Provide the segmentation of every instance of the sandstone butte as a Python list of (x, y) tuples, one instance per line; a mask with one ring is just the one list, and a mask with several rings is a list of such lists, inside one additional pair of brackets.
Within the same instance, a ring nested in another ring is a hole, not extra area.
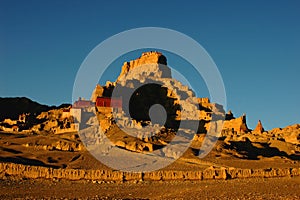
[[(99, 96), (103, 96), (104, 91), (111, 85), (115, 86), (119, 84), (130, 86), (134, 85), (136, 81), (141, 81), (141, 76), (160, 83), (164, 87), (166, 87), (167, 92), (167, 96), (175, 100), (169, 104), (180, 104), (185, 112), (183, 117), (183, 113), (178, 110), (171, 112), (176, 112), (178, 119), (195, 120), (199, 120), (208, 121), (212, 120), (212, 115), (216, 115), (216, 118), (226, 119), (225, 123), (223, 124), (224, 130), (232, 130), (236, 132), (249, 132), (246, 122), (246, 115), (236, 118), (235, 118), (230, 110), (226, 115), (222, 106), (215, 103), (211, 103), (207, 97), (201, 98), (194, 96), (194, 91), (190, 90), (187, 86), (183, 85), (178, 81), (172, 78), (171, 71), (167, 64), (167, 59), (161, 52), (145, 52), (138, 58), (129, 62), (125, 62), (122, 67), (120, 74), (114, 83), (109, 82), (104, 86), (97, 85), (92, 93), (91, 100), (95, 102), (95, 99)], [(154, 93), (160, 91), (152, 91)]]

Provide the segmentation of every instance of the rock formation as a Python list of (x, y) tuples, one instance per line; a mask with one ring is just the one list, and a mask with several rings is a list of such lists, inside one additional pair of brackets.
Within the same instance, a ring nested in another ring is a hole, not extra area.
[[(134, 69), (138, 67), (143, 71), (143, 75), (146, 77), (152, 74), (154, 75), (155, 74), (162, 78), (162, 77), (167, 78), (171, 78), (171, 70), (163, 65), (167, 65), (167, 60), (165, 56), (160, 53), (156, 52), (144, 52), (141, 57), (135, 60), (133, 60), (129, 62), (125, 62), (123, 66), (120, 74), (118, 78), (117, 77), (117, 82), (121, 79), (131, 79), (131, 77), (127, 77), (129, 71), (133, 71)], [(139, 70), (135, 72), (142, 72), (142, 71)], [(145, 67), (144, 67), (140, 68), (141, 66), (147, 66)], [(132, 72), (131, 75), (135, 75)], [(153, 64), (157, 64), (157, 65), (153, 65)], [(142, 73), (137, 73), (140, 74)]]
[(225, 121), (223, 125), (223, 130), (231, 130), (235, 132), (241, 133), (245, 133), (249, 132), (249, 130), (246, 123), (246, 116), (244, 113), (244, 115), (238, 118), (233, 119)]
[(59, 109), (56, 109), (50, 110), (46, 112), (43, 112), (35, 118), (38, 120), (38, 123), (34, 125), (31, 129), (31, 131), (33, 131), (37, 133), (42, 132), (58, 134), (58, 133), (71, 132), (77, 132), (78, 130), (78, 126), (75, 122), (73, 117), (70, 114), (70, 108), (63, 108)]
[[(268, 132), (268, 137), (273, 137), (278, 138), (278, 140), (284, 141), (293, 144), (300, 144), (300, 124), (294, 124), (296, 125), (291, 125), (284, 128), (276, 128), (269, 131)], [(299, 151), (300, 153), (300, 148)]]
[(91, 100), (92, 102), (96, 102), (97, 97), (99, 97), (103, 96), (104, 89), (105, 88), (101, 87), (98, 83), (92, 93)]
[(229, 110), (226, 114), (225, 120), (228, 120), (235, 119), (235, 118), (231, 110)]
[[(145, 52), (137, 59), (124, 63), (120, 74), (115, 83), (109, 82), (104, 86), (97, 85), (92, 95), (91, 100), (95, 102), (97, 97), (101, 96), (113, 99), (122, 99), (124, 105), (119, 113), (118, 111), (112, 115), (111, 110), (117, 110), (112, 108), (108, 113), (104, 104), (97, 106), (97, 115), (102, 130), (114, 145), (128, 150), (140, 152), (145, 150), (149, 152), (166, 145), (171, 141), (178, 129), (180, 124), (184, 124), (180, 128), (182, 133), (182, 137), (190, 137), (191, 128), (195, 132), (207, 132), (204, 125), (212, 120), (213, 116), (216, 119), (225, 119), (225, 114), (222, 106), (215, 103), (211, 103), (208, 98), (200, 98), (196, 97), (193, 91), (177, 80), (172, 78), (171, 70), (167, 65), (167, 60), (165, 56), (158, 52)], [(180, 151), (174, 145), (171, 149), (166, 149), (162, 152), (165, 156), (177, 159), (180, 155)], [(87, 142), (91, 145), (102, 142), (104, 147), (105, 140), (95, 141), (87, 132), (82, 134)], [(154, 105), (159, 105), (163, 110), (157, 111), (151, 115), (150, 111)], [(123, 130), (131, 130), (129, 134), (124, 133)], [(118, 127), (123, 129), (119, 131)], [(173, 131), (164, 131), (167, 129)], [(118, 126), (114, 126), (116, 122)]]
[[(117, 146), (133, 151), (142, 151), (145, 147), (152, 150), (154, 148), (145, 146), (152, 144), (157, 147), (166, 145), (168, 142), (163, 138), (157, 138), (162, 127), (173, 129), (176, 132), (180, 122), (185, 121), (187, 127), (180, 127), (190, 129), (194, 126), (197, 133), (205, 133), (211, 128), (211, 119), (226, 120), (223, 125), (223, 133), (245, 133), (249, 132), (246, 122), (246, 115), (235, 118), (230, 110), (225, 116), (225, 114), (222, 106), (215, 103), (211, 103), (209, 98), (203, 98), (195, 97), (194, 92), (186, 86), (172, 77), (171, 70), (167, 65), (167, 58), (158, 52), (145, 52), (137, 59), (124, 63), (120, 74), (115, 83), (108, 82), (104, 87), (97, 85), (91, 98), (94, 102), (98, 96), (102, 96), (114, 98), (121, 98), (125, 102), (129, 102), (129, 108), (123, 108), (122, 112), (116, 114), (113, 118), (110, 112), (101, 112), (102, 108), (97, 107), (98, 113), (98, 118), (103, 131), (109, 136), (111, 136), (110, 140)], [(155, 104), (161, 105), (166, 112), (166, 121), (159, 122), (157, 125), (149, 123), (150, 119), (149, 110)], [(135, 138), (122, 136), (122, 131), (113, 130), (119, 134), (117, 137), (114, 133), (110, 133), (111, 126), (115, 124), (114, 119), (115, 117), (119, 127), (134, 130), (136, 134)], [(141, 132), (142, 124), (157, 127), (149, 130), (150, 136)], [(176, 149), (169, 152), (164, 152), (166, 156), (177, 158)], [(187, 122), (200, 121), (196, 126)], [(152, 132), (155, 133), (156, 137), (151, 136)]]
[[(139, 97), (135, 98), (130, 97), (135, 103), (135, 107), (138, 108), (141, 104), (141, 109), (137, 109), (140, 115), (143, 106), (145, 108), (147, 113), (150, 106), (156, 103), (161, 104), (166, 109), (168, 116), (172, 116), (178, 120), (197, 120), (201, 119), (206, 120), (211, 120), (213, 112), (221, 118), (224, 118), (224, 113), (222, 106), (212, 103), (210, 103), (208, 98), (199, 98), (195, 97), (194, 92), (180, 82), (172, 78), (170, 69), (167, 65), (166, 58), (161, 53), (155, 52), (145, 52), (139, 59), (124, 63), (121, 73), (117, 80), (117, 87), (127, 88), (129, 92), (131, 88), (141, 90), (135, 93), (137, 95), (139, 92)], [(142, 90), (139, 86), (143, 86)], [(122, 98), (126, 101), (126, 97)], [(138, 118), (143, 118), (142, 116)]]
[(264, 132), (265, 131), (262, 124), (260, 120), (259, 120), (257, 125), (255, 129), (254, 128), (253, 133), (257, 133), (260, 134)]

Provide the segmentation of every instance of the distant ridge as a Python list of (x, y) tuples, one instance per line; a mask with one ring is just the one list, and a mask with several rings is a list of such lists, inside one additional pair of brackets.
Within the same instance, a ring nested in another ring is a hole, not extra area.
[(31, 99), (24, 97), (6, 97), (4, 98), (0, 97), (0, 121), (2, 121), (7, 118), (14, 119), (18, 119), (19, 115), (24, 113), (28, 113), (31, 115), (38, 115), (42, 112), (57, 108), (61, 108), (70, 106), (72, 104), (63, 104), (57, 107), (58, 106), (53, 106), (43, 105), (31, 100)]

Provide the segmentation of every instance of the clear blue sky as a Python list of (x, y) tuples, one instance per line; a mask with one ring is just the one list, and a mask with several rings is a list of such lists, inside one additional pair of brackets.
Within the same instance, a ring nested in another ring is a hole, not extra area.
[[(115, 34), (132, 28), (152, 26), (169, 28), (185, 33), (200, 43), (208, 52), (214, 60), (222, 74), (227, 94), (228, 106), (235, 115), (247, 114), (249, 127), (253, 129), (260, 118), (266, 128), (281, 127), (291, 124), (300, 123), (300, 91), (300, 5), (299, 1), (165, 1), (161, 2), (149, 1), (82, 1), (70, 0), (48, 1), (44, 0), (30, 1), (0, 0), (0, 64), (1, 68), (0, 91), (0, 97), (25, 96), (41, 103), (50, 105), (71, 102), (73, 83), (78, 69), (84, 59), (91, 50), (102, 41)], [(169, 59), (169, 64), (177, 64)], [(107, 79), (115, 78), (108, 75)], [(118, 72), (120, 66), (116, 66)]]

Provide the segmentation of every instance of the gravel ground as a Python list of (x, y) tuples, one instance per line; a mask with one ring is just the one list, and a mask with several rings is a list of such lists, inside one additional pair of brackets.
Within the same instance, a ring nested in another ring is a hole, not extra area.
[(76, 181), (54, 180), (21, 180), (10, 178), (4, 180), (0, 180), (0, 199), (241, 199), (300, 199), (300, 177), (294, 178), (281, 178), (259, 179), (244, 179), (226, 180), (218, 181), (214, 180), (210, 181), (195, 181), (143, 182), (108, 183), (95, 182), (89, 181)]

